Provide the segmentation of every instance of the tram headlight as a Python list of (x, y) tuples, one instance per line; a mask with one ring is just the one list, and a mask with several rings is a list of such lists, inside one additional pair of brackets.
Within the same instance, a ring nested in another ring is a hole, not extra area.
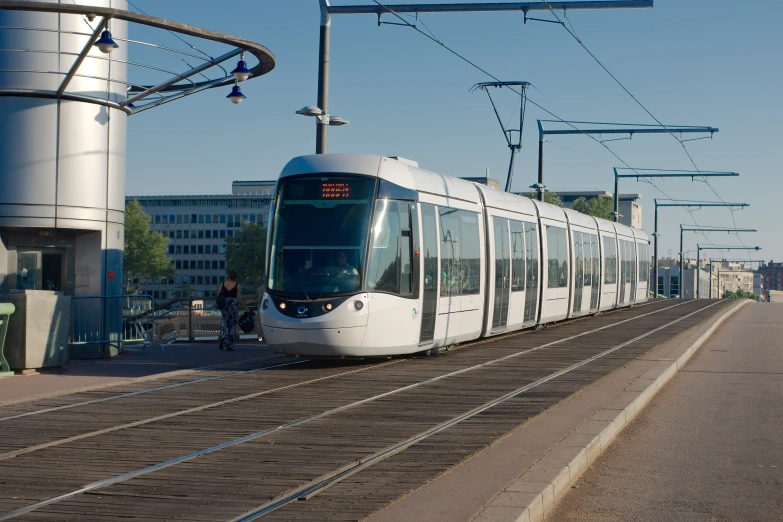
[(332, 310), (333, 308), (333, 307), (332, 303), (326, 303), (324, 306), (324, 310), (328, 311), (327, 312)]
[(360, 310), (362, 309), (364, 305), (362, 301), (357, 301), (359, 300), (355, 301), (355, 306), (356, 310)]
[(286, 308), (286, 304), (285, 302), (281, 302), (279, 305), (279, 307), (281, 310), (285, 310)]
[(268, 299), (264, 299), (262, 305), (262, 309), (265, 310), (268, 308)]

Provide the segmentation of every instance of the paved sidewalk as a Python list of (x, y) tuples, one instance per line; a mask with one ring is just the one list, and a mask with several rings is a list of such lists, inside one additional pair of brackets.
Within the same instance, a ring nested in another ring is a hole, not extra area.
[(620, 435), (612, 446), (579, 480), (579, 489), (573, 489), (547, 519), (553, 522), (665, 521), (722, 522), (741, 521), (770, 522), (783, 520), (783, 372), (783, 304), (754, 303), (743, 308), (713, 336), (639, 417)]
[(84, 388), (112, 384), (134, 378), (143, 377), (175, 371), (205, 367), (275, 355), (266, 344), (255, 341), (247, 342), (239, 341), (232, 352), (220, 351), (215, 343), (179, 343), (161, 346), (151, 346), (144, 349), (140, 347), (127, 347), (123, 353), (110, 359), (82, 360), (73, 360), (62, 370), (0, 378), (0, 404), (43, 396), (74, 391)]

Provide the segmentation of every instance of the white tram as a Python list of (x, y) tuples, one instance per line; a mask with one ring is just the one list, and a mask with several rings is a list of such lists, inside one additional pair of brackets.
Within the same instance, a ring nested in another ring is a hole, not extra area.
[(288, 355), (317, 356), (378, 356), (419, 352), (647, 301), (650, 256), (648, 237), (643, 231), (419, 168), (415, 161), (379, 156), (334, 154), (298, 157), (287, 163), (278, 182), (270, 217), (270, 232), (267, 247), (267, 287), (261, 305), (262, 328), (268, 345)]

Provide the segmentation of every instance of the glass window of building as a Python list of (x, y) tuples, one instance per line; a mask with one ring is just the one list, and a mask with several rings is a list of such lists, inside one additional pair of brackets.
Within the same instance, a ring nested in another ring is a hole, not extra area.
[(161, 224), (161, 216), (159, 215), (155, 215), (155, 224)]
[(168, 253), (170, 254), (174, 254), (175, 250), (174, 249), (174, 245), (170, 245), (172, 244), (168, 245)]
[(204, 230), (198, 230), (198, 237), (199, 239), (203, 239), (204, 237)]
[(180, 260), (176, 260), (175, 263), (175, 267), (177, 270), (182, 269), (182, 261)]
[(188, 254), (190, 253), (190, 249), (189, 245), (184, 245), (183, 248), (183, 254)]
[(183, 216), (180, 214), (179, 213), (176, 217), (176, 223), (178, 224), (182, 224), (183, 222)]
[(175, 248), (175, 253), (178, 254), (182, 254), (182, 245), (176, 245)]

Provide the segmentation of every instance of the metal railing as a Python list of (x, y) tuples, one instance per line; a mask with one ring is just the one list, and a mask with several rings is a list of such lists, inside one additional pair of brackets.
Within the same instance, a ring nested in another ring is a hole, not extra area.
[[(221, 314), (215, 305), (216, 297), (207, 298), (192, 297), (171, 300), (156, 306), (155, 337), (161, 344), (168, 344), (176, 341), (217, 340), (220, 333), (221, 323)], [(251, 311), (256, 311), (256, 324), (254, 330), (247, 334), (240, 332), (240, 338), (254, 339), (258, 338), (260, 316), (257, 311), (257, 301), (243, 298), (245, 303)]]
[(71, 325), (70, 348), (82, 356), (102, 356), (114, 347), (120, 352), (126, 344), (140, 344), (144, 346), (156, 343), (156, 317), (153, 298), (148, 295), (122, 295), (118, 296), (75, 296), (71, 298)]

